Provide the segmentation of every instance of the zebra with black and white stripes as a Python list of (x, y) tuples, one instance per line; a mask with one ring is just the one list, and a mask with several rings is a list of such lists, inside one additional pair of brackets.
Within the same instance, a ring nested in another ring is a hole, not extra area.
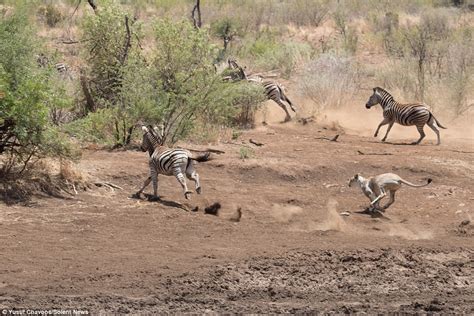
[(209, 153), (203, 154), (195, 158), (189, 151), (182, 149), (171, 149), (161, 144), (161, 138), (151, 126), (142, 126), (143, 136), (141, 147), (142, 151), (148, 151), (149, 155), (149, 161), (150, 175), (146, 180), (143, 186), (133, 197), (138, 198), (145, 188), (153, 181), (153, 195), (149, 200), (160, 200), (157, 193), (158, 187), (158, 175), (161, 174), (169, 176), (175, 176), (183, 188), (185, 198), (188, 199), (188, 195), (193, 192), (188, 190), (186, 180), (184, 175), (195, 182), (195, 189), (198, 194), (201, 194), (201, 187), (198, 174), (194, 168), (194, 161), (203, 162), (209, 160)]
[(268, 100), (272, 100), (284, 110), (286, 114), (285, 121), (286, 122), (291, 120), (291, 117), (287, 108), (287, 106), (284, 102), (288, 104), (292, 111), (296, 113), (294, 105), (286, 95), (282, 86), (278, 82), (268, 80), (264, 80), (260, 77), (253, 77), (249, 78), (245, 73), (244, 69), (238, 65), (235, 59), (228, 59), (228, 64), (230, 69), (236, 70), (240, 80), (245, 80), (256, 83), (261, 84), (264, 89), (265, 95)]
[(366, 108), (369, 109), (375, 105), (380, 104), (383, 110), (383, 121), (379, 124), (373, 137), (377, 137), (380, 128), (384, 125), (389, 125), (382, 141), (385, 141), (392, 127), (395, 122), (404, 126), (410, 126), (415, 125), (421, 137), (417, 141), (412, 143), (412, 145), (416, 145), (420, 143), (425, 136), (424, 129), (424, 125), (426, 124), (437, 134), (437, 145), (440, 145), (440, 134), (436, 125), (441, 128), (446, 129), (446, 127), (442, 126), (427, 107), (427, 106), (421, 103), (404, 104), (396, 102), (392, 95), (385, 90), (379, 87), (373, 88), (373, 93), (366, 104)]

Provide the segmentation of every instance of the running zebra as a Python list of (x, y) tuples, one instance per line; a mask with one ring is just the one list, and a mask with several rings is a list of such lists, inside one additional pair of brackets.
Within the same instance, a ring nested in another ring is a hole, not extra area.
[(246, 80), (249, 82), (254, 82), (262, 85), (264, 89), (267, 100), (272, 100), (284, 110), (286, 114), (285, 120), (283, 121), (287, 122), (291, 120), (291, 117), (287, 108), (287, 106), (284, 102), (288, 104), (292, 111), (296, 113), (294, 105), (286, 95), (283, 88), (279, 83), (272, 81), (264, 80), (260, 77), (255, 77), (251, 78), (247, 77), (243, 68), (237, 64), (236, 59), (228, 59), (228, 64), (230, 69), (238, 71), (239, 77), (238, 79), (242, 80)]
[(188, 199), (188, 195), (193, 192), (188, 190), (186, 180), (184, 175), (195, 182), (196, 193), (201, 194), (201, 188), (198, 174), (194, 168), (194, 161), (203, 162), (209, 160), (209, 152), (194, 158), (189, 151), (182, 149), (171, 149), (165, 146), (161, 145), (161, 138), (151, 126), (142, 126), (143, 136), (141, 147), (142, 151), (148, 151), (150, 157), (149, 161), (150, 175), (145, 181), (143, 186), (138, 192), (133, 195), (134, 198), (139, 198), (144, 189), (153, 181), (153, 195), (149, 200), (160, 200), (157, 194), (158, 186), (158, 175), (161, 174), (169, 176), (174, 175), (182, 186), (185, 198)]
[(383, 120), (379, 125), (375, 132), (374, 137), (377, 137), (380, 128), (384, 125), (389, 124), (385, 135), (382, 141), (385, 141), (392, 127), (395, 122), (404, 126), (409, 126), (416, 125), (420, 137), (416, 142), (410, 143), (413, 145), (419, 144), (425, 136), (424, 130), (424, 125), (426, 124), (437, 134), (437, 145), (440, 145), (440, 133), (436, 126), (445, 129), (429, 110), (426, 105), (420, 103), (406, 104), (401, 104), (394, 100), (393, 96), (383, 89), (379, 87), (373, 88), (373, 93), (366, 104), (366, 108), (369, 109), (375, 105), (380, 104), (383, 110)]

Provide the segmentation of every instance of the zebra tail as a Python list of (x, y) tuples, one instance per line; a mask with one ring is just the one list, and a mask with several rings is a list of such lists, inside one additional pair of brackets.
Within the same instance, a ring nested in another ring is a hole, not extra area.
[(287, 103), (291, 106), (290, 107), (293, 111), (294, 112), (296, 113), (296, 111), (294, 107), (294, 105), (282, 90), (280, 88), (281, 93), (282, 97), (283, 95), (284, 101), (289, 102)]
[(440, 122), (434, 117), (434, 116), (433, 114), (433, 118), (438, 126), (439, 127), (443, 129), (448, 129), (446, 127), (442, 126)]
[(206, 152), (206, 153), (200, 155), (194, 158), (193, 156), (191, 159), (199, 162), (205, 162), (210, 160), (210, 152)]

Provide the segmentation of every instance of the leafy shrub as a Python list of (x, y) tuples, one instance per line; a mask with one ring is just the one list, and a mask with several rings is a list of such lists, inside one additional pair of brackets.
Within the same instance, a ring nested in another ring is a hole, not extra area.
[(175, 23), (168, 20), (160, 20), (156, 23), (154, 32), (157, 45), (160, 49), (156, 50), (153, 57), (151, 73), (154, 89), (157, 93), (157, 99), (155, 103), (158, 109), (161, 122), (164, 126), (164, 141), (174, 143), (190, 134), (199, 121), (209, 124), (226, 124), (235, 112), (234, 101), (236, 94), (232, 92), (233, 83), (226, 83), (222, 81), (221, 76), (216, 73), (212, 65), (216, 53), (215, 46), (210, 43), (208, 35), (205, 30), (200, 29), (196, 30), (189, 21), (182, 21)]
[[(97, 131), (101, 136), (96, 139), (108, 143), (115, 142), (116, 146), (126, 145), (130, 143), (133, 131), (139, 119), (145, 119), (158, 115), (157, 110), (153, 109), (154, 97), (155, 93), (149, 79), (150, 74), (139, 48), (139, 41), (141, 37), (140, 24), (130, 19), (127, 13), (113, 3), (109, 4), (104, 3), (99, 11), (92, 15), (86, 17), (82, 25), (84, 38), (89, 39), (85, 41), (84, 52), (85, 58), (89, 61), (84, 75), (81, 80), (84, 92), (90, 95), (92, 100), (88, 100), (88, 110), (92, 112), (102, 109), (109, 109), (82, 121), (86, 125), (84, 130), (89, 130), (87, 125), (91, 123), (94, 128), (107, 128), (102, 132)], [(93, 124), (103, 116), (109, 117), (112, 127)]]
[(349, 17), (348, 12), (344, 9), (339, 9), (334, 12), (333, 17), (336, 24), (337, 29), (343, 37), (343, 47), (345, 51), (354, 54), (357, 51), (358, 37), (356, 30), (348, 25)]
[(242, 33), (240, 22), (236, 19), (227, 17), (222, 19), (218, 20), (211, 24), (211, 33), (216, 36), (223, 41), (223, 49), (219, 55), (218, 61), (223, 60), (229, 44), (234, 38)]
[(293, 74), (298, 65), (303, 63), (309, 60), (313, 54), (313, 50), (309, 44), (291, 41), (279, 42), (275, 39), (275, 36), (270, 33), (263, 33), (260, 37), (254, 40), (248, 39), (244, 47), (240, 50), (240, 55), (250, 57), (253, 61), (253, 66), (259, 70), (263, 71), (278, 70), (280, 71), (283, 77), (288, 78)]
[(237, 108), (236, 113), (234, 116), (233, 123), (240, 127), (249, 128), (254, 127), (254, 119), (255, 113), (258, 109), (263, 101), (267, 100), (262, 85), (254, 83), (242, 82), (234, 85), (229, 93), (233, 93), (233, 105)]
[(15, 13), (0, 20), (0, 81), (0, 90), (2, 97), (0, 97), (0, 155), (5, 157), (1, 170), (2, 175), (20, 173), (27, 169), (29, 162), (33, 159), (49, 155), (64, 157), (73, 155), (72, 149), (49, 119), (49, 113), (53, 105), (67, 103), (63, 90), (57, 89), (52, 74), (48, 69), (36, 67), (35, 53), (39, 46), (25, 14), (19, 7)]

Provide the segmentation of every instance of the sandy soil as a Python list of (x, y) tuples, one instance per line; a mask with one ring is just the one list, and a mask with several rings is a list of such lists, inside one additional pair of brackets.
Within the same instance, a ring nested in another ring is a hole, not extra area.
[[(401, 145), (418, 136), (414, 129), (405, 140), (394, 128), (390, 144), (385, 144), (362, 133), (345, 133), (312, 123), (304, 125), (295, 122), (286, 124), (272, 123), (244, 133), (234, 142), (210, 146), (226, 152), (196, 167), (202, 178), (203, 195), (194, 195), (186, 202), (176, 179), (161, 176), (159, 192), (163, 201), (151, 202), (129, 198), (147, 176), (146, 153), (129, 151), (85, 151), (79, 168), (90, 175), (121, 186), (123, 190), (96, 188), (66, 199), (37, 198), (29, 205), (0, 206), (0, 308), (86, 308), (96, 312), (338, 312), (411, 312), (474, 313), (474, 256), (472, 218), (473, 205), (474, 151), (472, 140), (444, 137), (442, 146), (434, 146), (433, 134), (420, 146)], [(397, 193), (397, 200), (382, 218), (360, 213), (369, 202), (359, 189), (347, 187), (347, 180), (357, 172), (368, 176), (393, 171), (411, 182), (422, 182), (429, 177), (434, 179), (430, 186), (419, 189), (404, 187)], [(217, 216), (205, 214), (204, 208), (217, 202), (222, 206)], [(317, 138), (330, 137), (341, 133), (337, 143)], [(241, 147), (249, 153), (249, 159), (240, 160)], [(249, 143), (249, 138), (265, 144), (261, 148)], [(372, 123), (364, 127), (375, 129)], [(242, 216), (237, 222), (239, 208)]]

